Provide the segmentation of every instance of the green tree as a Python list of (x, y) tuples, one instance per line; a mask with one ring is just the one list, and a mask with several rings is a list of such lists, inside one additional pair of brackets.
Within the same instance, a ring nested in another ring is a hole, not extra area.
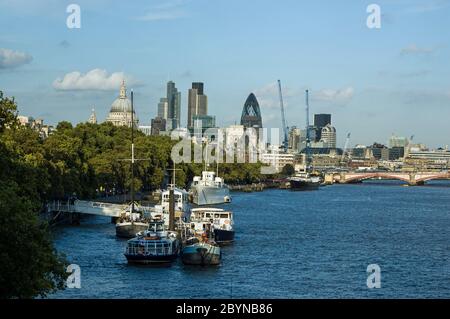
[(290, 164), (286, 164), (283, 168), (281, 174), (284, 176), (291, 176), (295, 174), (295, 170), (294, 166)]
[(42, 207), (45, 191), (49, 186), (45, 159), (41, 151), (39, 138), (29, 129), (18, 127), (16, 123), (16, 107), (15, 102), (0, 95), (0, 113), (2, 117), (0, 137), (0, 277), (0, 298), (32, 298), (38, 296), (44, 296), (58, 289), (63, 289), (67, 275), (65, 269), (67, 264), (63, 256), (57, 253), (53, 246), (49, 230), (46, 225), (39, 220), (38, 213)]

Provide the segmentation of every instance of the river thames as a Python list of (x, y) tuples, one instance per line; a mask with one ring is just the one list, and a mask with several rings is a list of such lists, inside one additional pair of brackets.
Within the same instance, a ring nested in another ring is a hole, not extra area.
[[(398, 182), (382, 181), (351, 185), (326, 186), (315, 192), (293, 192), (278, 190), (269, 190), (259, 193), (233, 193), (233, 203), (224, 207), (234, 212), (236, 235), (236, 243), (223, 249), (222, 265), (214, 268), (186, 267), (179, 261), (167, 267), (130, 266), (123, 255), (126, 241), (115, 238), (115, 229), (109, 218), (97, 217), (84, 218), (79, 226), (58, 226), (54, 229), (55, 247), (67, 256), (68, 261), (81, 267), (81, 289), (64, 289), (49, 298), (292, 298), (450, 298), (450, 183), (436, 181), (424, 187), (404, 187)], [(368, 276), (367, 266), (371, 264), (378, 264), (381, 269), (381, 289), (368, 289), (366, 282)]]

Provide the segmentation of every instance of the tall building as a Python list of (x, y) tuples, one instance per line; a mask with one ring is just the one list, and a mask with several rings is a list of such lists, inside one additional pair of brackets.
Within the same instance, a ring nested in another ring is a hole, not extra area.
[(158, 104), (158, 114), (157, 116), (166, 120), (167, 121), (169, 117), (168, 116), (169, 105), (168, 102), (167, 98), (161, 98), (159, 103)]
[(389, 140), (389, 148), (401, 147), (405, 148), (409, 144), (409, 140), (408, 139), (404, 137), (400, 137), (395, 135), (392, 135)]
[(172, 130), (180, 127), (181, 117), (181, 92), (178, 92), (174, 82), (170, 81), (167, 84), (167, 99), (168, 107), (167, 122), (168, 128)]
[[(106, 121), (111, 123), (116, 126), (126, 126), (131, 127), (132, 121), (132, 114), (131, 101), (127, 97), (126, 90), (125, 81), (123, 81), (120, 90), (119, 97), (113, 102), (108, 116)], [(133, 120), (136, 127), (138, 126), (138, 119), (133, 109)]]
[(160, 135), (160, 133), (166, 131), (166, 120), (160, 117), (157, 117), (151, 120), (151, 135)]
[(323, 143), (327, 145), (328, 148), (336, 148), (336, 129), (332, 126), (329, 124), (326, 125), (326, 126), (322, 128), (321, 133), (321, 139), (320, 139)]
[(331, 125), (331, 114), (315, 114), (314, 117), (314, 126), (317, 128), (316, 133), (316, 140), (314, 141), (320, 141), (322, 129), (328, 125)]
[(207, 97), (204, 93), (204, 84), (200, 82), (194, 82), (191, 89), (189, 89), (188, 98), (188, 127), (191, 131), (194, 126), (194, 116), (206, 116), (208, 113), (208, 101)]
[(295, 153), (299, 151), (300, 143), (301, 130), (295, 126), (290, 129), (288, 137), (288, 150)]
[(241, 117), (241, 125), (242, 125), (247, 128), (262, 128), (262, 118), (260, 109), (259, 104), (255, 96), (252, 92), (248, 97), (244, 105)]

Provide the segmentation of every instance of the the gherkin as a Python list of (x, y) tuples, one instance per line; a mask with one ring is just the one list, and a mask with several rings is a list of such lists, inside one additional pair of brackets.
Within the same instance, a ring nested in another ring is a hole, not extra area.
[(258, 101), (257, 101), (256, 97), (252, 92), (247, 99), (244, 105), (242, 114), (241, 119), (241, 124), (245, 127), (256, 127), (261, 128), (262, 126), (262, 120), (261, 113)]

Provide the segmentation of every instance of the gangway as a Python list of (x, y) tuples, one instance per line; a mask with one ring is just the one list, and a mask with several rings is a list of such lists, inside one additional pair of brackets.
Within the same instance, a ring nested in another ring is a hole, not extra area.
[[(68, 201), (54, 201), (47, 205), (47, 212), (54, 212), (75, 213), (93, 215), (109, 217), (119, 217), (123, 214), (130, 209), (130, 205), (118, 204), (99, 202), (76, 200), (70, 200)], [(152, 207), (138, 207), (144, 211), (152, 211)]]

